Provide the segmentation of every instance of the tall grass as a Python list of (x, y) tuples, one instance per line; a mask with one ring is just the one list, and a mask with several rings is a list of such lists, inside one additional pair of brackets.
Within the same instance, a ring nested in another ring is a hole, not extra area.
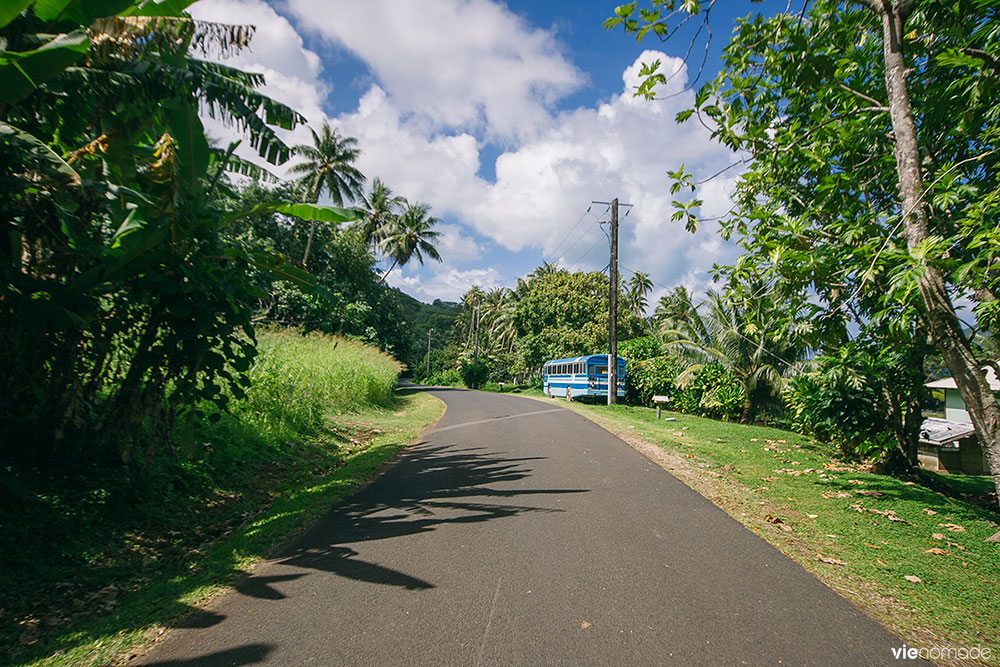
[(350, 339), (315, 333), (303, 334), (295, 329), (264, 330), (258, 334), (259, 354), (250, 372), (251, 385), (245, 399), (233, 402), (231, 409), (234, 418), (267, 438), (314, 434), (322, 426), (325, 416), (391, 405), (393, 391), (402, 365), (390, 356), (366, 344)]

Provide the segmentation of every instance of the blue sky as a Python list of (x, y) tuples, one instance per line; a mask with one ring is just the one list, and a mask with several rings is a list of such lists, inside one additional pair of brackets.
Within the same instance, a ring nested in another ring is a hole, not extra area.
[[(455, 300), (471, 286), (509, 285), (545, 260), (573, 269), (602, 270), (607, 264), (607, 241), (597, 221), (607, 218), (606, 208), (589, 202), (617, 197), (634, 205), (622, 222), (620, 256), (623, 276), (637, 269), (650, 273), (657, 287), (650, 302), (679, 283), (699, 293), (709, 286), (712, 263), (732, 261), (737, 251), (720, 240), (711, 224), (691, 236), (669, 218), (671, 208), (665, 172), (683, 163), (697, 175), (709, 175), (734, 160), (696, 121), (677, 125), (673, 116), (692, 102), (690, 92), (659, 102), (640, 101), (631, 95), (641, 63), (660, 58), (668, 72), (683, 67), (684, 38), (665, 44), (654, 38), (638, 44), (620, 31), (606, 32), (600, 23), (613, 12), (614, 3), (468, 0), (374, 0), (347, 2), (323, 0), (200, 0), (191, 10), (196, 18), (258, 27), (250, 49), (227, 62), (265, 74), (267, 93), (301, 111), (315, 127), (326, 120), (357, 140), (362, 151), (359, 166), (369, 179), (379, 177), (401, 196), (430, 204), (440, 223), (442, 263), (411, 264), (390, 274), (389, 282), (422, 301)], [(705, 75), (714, 74), (734, 17), (754, 10), (783, 11), (784, 1), (719, 0), (711, 16), (715, 34)], [(727, 211), (736, 173), (703, 185), (699, 193), (708, 217)], [(679, 90), (698, 67), (696, 62), (670, 82), (669, 90)], [(309, 131), (301, 127), (284, 137), (291, 143), (306, 143)], [(209, 132), (223, 139), (233, 131), (207, 120)]]

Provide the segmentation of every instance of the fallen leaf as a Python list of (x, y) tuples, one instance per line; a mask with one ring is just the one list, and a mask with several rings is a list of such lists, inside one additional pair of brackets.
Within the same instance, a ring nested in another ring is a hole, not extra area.
[(931, 548), (924, 551), (924, 553), (939, 555), (951, 555), (950, 552), (940, 548)]
[(686, 456), (689, 458), (695, 458), (695, 456), (694, 455), (690, 453), (686, 453)]
[(946, 546), (953, 547), (954, 547), (964, 551), (966, 548), (965, 546), (955, 543), (949, 541)]
[(818, 560), (825, 563), (831, 564), (842, 565), (846, 565), (846, 562), (836, 558), (822, 556), (821, 554), (817, 554)]
[(819, 515), (817, 514), (807, 514), (808, 518), (813, 519), (819, 518), (818, 517)]
[(831, 499), (834, 498), (848, 498), (852, 497), (850, 493), (842, 491), (827, 491), (820, 494), (825, 498)]
[(881, 566), (886, 566), (886, 563), (880, 560), (881, 559), (876, 559), (876, 563), (880, 565)]
[(906, 575), (905, 574), (904, 579), (913, 583), (921, 583), (922, 581), (919, 577), (912, 575)]
[(951, 532), (965, 532), (965, 528), (960, 525), (952, 523), (940, 523), (936, 526), (945, 528)]
[(937, 514), (937, 512), (928, 508), (925, 508), (921, 511), (929, 516), (932, 516)]
[(986, 539), (987, 542), (1000, 542), (1000, 532), (998, 532)]
[(591, 627), (591, 623), (587, 621), (582, 621), (580, 626), (582, 630)]
[(857, 485), (862, 485), (866, 484), (866, 482), (861, 480), (852, 479), (848, 479), (846, 483)]
[(881, 549), (883, 547), (865, 542), (863, 544), (866, 546), (877, 549)]
[(872, 497), (880, 497), (884, 495), (884, 493), (879, 491), (863, 490), (858, 490), (854, 492), (859, 495), (867, 496)]
[(933, 533), (931, 537), (935, 540), (944, 540), (945, 538), (944, 534), (940, 533)]

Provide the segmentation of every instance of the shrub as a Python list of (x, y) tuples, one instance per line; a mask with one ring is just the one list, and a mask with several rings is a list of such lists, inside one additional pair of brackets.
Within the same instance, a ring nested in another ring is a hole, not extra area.
[(693, 381), (682, 391), (676, 392), (673, 397), (673, 408), (679, 411), (702, 416), (732, 420), (741, 417), (745, 396), (745, 389), (732, 373), (718, 363), (704, 365), (697, 373)]
[(675, 378), (683, 369), (681, 363), (674, 357), (666, 355), (646, 359), (629, 365), (626, 375), (626, 401), (635, 404), (651, 406), (653, 395), (669, 395), (673, 396), (676, 392)]
[(645, 336), (620, 342), (617, 349), (618, 355), (631, 362), (638, 362), (660, 356), (663, 350), (659, 341), (654, 336)]
[(796, 429), (812, 435), (821, 441), (835, 443), (845, 456), (857, 455), (866, 456), (885, 450), (891, 445), (892, 435), (879, 411), (877, 397), (868, 384), (861, 381), (852, 382), (828, 370), (797, 376), (789, 382), (784, 398)]
[(460, 370), (462, 379), (466, 386), (472, 388), (476, 388), (489, 379), (490, 367), (486, 361), (481, 359), (463, 364)]
[(454, 369), (446, 369), (433, 374), (425, 380), (425, 384), (433, 386), (462, 386), (463, 382), (462, 377), (458, 371)]

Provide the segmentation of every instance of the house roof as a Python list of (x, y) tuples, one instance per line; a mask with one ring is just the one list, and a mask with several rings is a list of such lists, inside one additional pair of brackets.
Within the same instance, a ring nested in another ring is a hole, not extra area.
[(940, 446), (947, 446), (959, 440), (974, 434), (974, 428), (971, 424), (946, 420), (938, 418), (928, 418), (921, 424), (920, 441), (928, 444)]
[[(925, 384), (926, 387), (933, 389), (957, 389), (957, 384), (953, 377), (947, 377)], [(986, 367), (982, 369), (985, 375), (991, 391), (1000, 391), (1000, 381), (997, 377), (995, 372), (992, 367)]]

